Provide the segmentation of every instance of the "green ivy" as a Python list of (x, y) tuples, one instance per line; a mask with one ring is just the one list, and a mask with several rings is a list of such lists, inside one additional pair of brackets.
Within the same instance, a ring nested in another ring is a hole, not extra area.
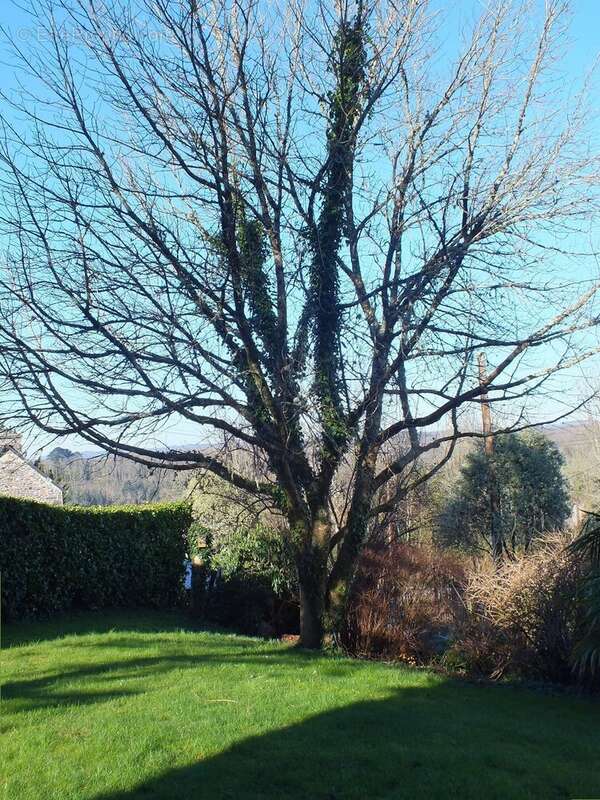
[(269, 279), (265, 269), (267, 254), (265, 232), (261, 223), (257, 220), (247, 220), (242, 202), (240, 202), (237, 217), (237, 239), (242, 265), (242, 277), (253, 329), (257, 332), (265, 346), (264, 358), (271, 373), (275, 370), (274, 348), (281, 345), (278, 324), (274, 310)]
[(311, 271), (311, 293), (314, 311), (315, 363), (316, 371), (315, 390), (320, 403), (322, 424), (328, 440), (327, 449), (334, 449), (344, 445), (349, 433), (342, 413), (340, 367), (341, 358), (339, 345), (341, 324), (339, 301), (339, 279), (337, 259), (346, 223), (345, 207), (351, 193), (356, 121), (361, 111), (366, 59), (364, 19), (359, 13), (354, 21), (343, 24), (338, 32), (329, 68), (335, 77), (335, 87), (329, 95), (329, 121), (327, 133), (327, 164), (321, 193), (322, 203), (316, 229), (311, 237), (312, 262)]

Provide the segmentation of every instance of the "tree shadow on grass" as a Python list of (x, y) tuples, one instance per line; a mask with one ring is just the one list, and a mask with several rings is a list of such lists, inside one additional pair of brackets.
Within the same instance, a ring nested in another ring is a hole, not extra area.
[(294, 725), (243, 740), (216, 756), (207, 758), (199, 751), (196, 763), (160, 774), (132, 789), (98, 795), (93, 800), (203, 800), (300, 800), (368, 800), (399, 798), (443, 798), (482, 799), (600, 797), (600, 779), (595, 764), (600, 738), (591, 715), (581, 727), (581, 741), (576, 748), (565, 746), (559, 710), (546, 710), (539, 698), (521, 705), (518, 697), (490, 690), (490, 703), (481, 708), (482, 697), (465, 688), (464, 692), (442, 685), (428, 687), (395, 689), (384, 699), (361, 702), (317, 715)]
[[(106, 702), (140, 693), (135, 691), (126, 689), (105, 691), (57, 691), (50, 694), (37, 694), (32, 692), (13, 694), (11, 685), (7, 684), (2, 690), (4, 702), (10, 699), (11, 703), (9, 710), (4, 713), (28, 712), (56, 708), (62, 706), (77, 706), (94, 704), (100, 702)], [(12, 730), (17, 728), (17, 724), (11, 724), (8, 729)]]
[(108, 609), (103, 611), (83, 612), (62, 615), (56, 620), (27, 621), (23, 622), (2, 624), (2, 647), (22, 646), (43, 641), (52, 641), (68, 635), (83, 636), (93, 634), (104, 634), (110, 632), (132, 632), (149, 633), (212, 630), (182, 610), (159, 612), (147, 609), (133, 610)]
[[(211, 647), (206, 641), (185, 643), (184, 652), (177, 652), (178, 646), (177, 640), (170, 639), (134, 640), (125, 633), (97, 645), (104, 649), (134, 650), (141, 647), (164, 648), (159, 655), (129, 658), (125, 657), (93, 663), (69, 664), (68, 669), (53, 669), (46, 675), (34, 679), (14, 680), (2, 684), (2, 696), (5, 712), (12, 714), (69, 705), (82, 705), (113, 700), (128, 695), (148, 693), (147, 679), (175, 670), (195, 669), (202, 664), (238, 664), (264, 666), (268, 664), (282, 669), (289, 668), (297, 671), (303, 664), (307, 665), (319, 655), (280, 646), (272, 647), (249, 639), (231, 640)], [(82, 640), (69, 641), (69, 650), (86, 649), (95, 645)], [(90, 684), (106, 683), (107, 689), (102, 691), (86, 688)], [(122, 688), (125, 681), (130, 685)], [(118, 688), (110, 687), (113, 682)], [(350, 663), (343, 668), (350, 669)]]
[[(126, 688), (108, 688), (102, 691), (86, 689), (85, 681), (90, 678), (93, 682), (104, 681), (118, 681), (120, 685), (125, 680), (142, 678), (141, 670), (145, 667), (155, 667), (156, 658), (107, 662), (91, 666), (86, 665), (51, 673), (43, 677), (32, 679), (10, 681), (2, 684), (2, 699), (5, 713), (18, 713), (70, 705), (84, 705), (100, 702), (104, 702), (121, 697), (141, 693), (137, 690)], [(76, 684), (80, 681), (84, 682), (80, 688)]]

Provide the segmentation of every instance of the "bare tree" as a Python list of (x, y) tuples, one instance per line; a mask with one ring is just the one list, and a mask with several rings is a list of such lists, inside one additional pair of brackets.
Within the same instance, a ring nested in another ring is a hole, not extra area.
[[(23, 416), (51, 435), (76, 434), (110, 452), (163, 468), (210, 470), (283, 515), (298, 559), (303, 645), (320, 646), (324, 621), (336, 627), (370, 520), (390, 510), (402, 492), (441, 467), (459, 438), (481, 434), (461, 422), (464, 410), (485, 392), (504, 431), (543, 421), (539, 401), (561, 369), (574, 368), (596, 351), (594, 302), (598, 284), (584, 257), (576, 261), (577, 275), (564, 266), (584, 249), (580, 235), (598, 209), (598, 158), (587, 149), (585, 104), (568, 94), (556, 74), (567, 10), (561, 0), (535, 4), (500, 1), (476, 20), (453, 56), (435, 46), (445, 22), (425, 0), (375, 0), (269, 3), (252, 0), (31, 0), (37, 45), (16, 43), (16, 90), (6, 96), (0, 147), (1, 223), (7, 257), (0, 284), (0, 368), (5, 384), (3, 417)], [(192, 451), (165, 450), (152, 444), (153, 434), (174, 418), (197, 425), (202, 447)], [(235, 468), (230, 449), (245, 448), (253, 454), (253, 470)], [(489, 367), (485, 382), (479, 383), (473, 354), (485, 350)], [(347, 475), (344, 503), (332, 509), (339, 474)], [(426, 453), (428, 469), (414, 470), (415, 461)]]

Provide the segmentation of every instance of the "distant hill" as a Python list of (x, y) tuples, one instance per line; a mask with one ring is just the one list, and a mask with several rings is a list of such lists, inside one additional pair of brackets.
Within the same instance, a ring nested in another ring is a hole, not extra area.
[(565, 457), (565, 473), (569, 482), (572, 497), (575, 504), (583, 510), (592, 510), (600, 508), (600, 421), (590, 420), (589, 421), (568, 423), (544, 428), (544, 432), (551, 440), (555, 442)]
[(593, 434), (594, 423), (582, 422), (573, 422), (557, 425), (545, 426), (541, 429), (545, 435), (557, 444), (563, 451), (572, 451), (583, 446)]
[(57, 462), (70, 461), (83, 458), (83, 454), (71, 451), (68, 448), (56, 447), (42, 460), (46, 462)]
[(63, 488), (65, 502), (70, 504), (85, 505), (138, 504), (142, 503), (174, 500), (183, 496), (191, 476), (189, 472), (174, 472), (165, 470), (151, 469), (124, 458), (104, 455), (100, 456), (73, 452), (65, 448), (58, 447), (37, 462), (38, 468)]
[[(65, 502), (85, 505), (134, 504), (177, 499), (185, 495), (192, 472), (176, 472), (165, 470), (153, 470), (123, 458), (89, 453), (74, 452), (66, 448), (56, 447), (38, 462), (39, 468), (61, 486), (65, 494)], [(569, 483), (573, 502), (582, 509), (600, 508), (600, 422), (574, 422), (542, 428), (543, 432), (559, 447), (565, 458), (565, 473)], [(452, 481), (461, 459), (461, 453), (473, 444), (467, 441), (464, 448), (457, 448), (455, 457), (446, 471)], [(197, 449), (195, 445), (181, 449)]]

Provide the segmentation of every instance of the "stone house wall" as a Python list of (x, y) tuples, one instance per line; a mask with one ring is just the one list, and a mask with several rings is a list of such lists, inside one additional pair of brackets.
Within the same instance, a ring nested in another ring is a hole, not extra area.
[(62, 505), (63, 501), (62, 490), (48, 478), (42, 474), (26, 461), (24, 457), (13, 448), (6, 450), (0, 457), (0, 494), (18, 498), (29, 499), (56, 505)]

